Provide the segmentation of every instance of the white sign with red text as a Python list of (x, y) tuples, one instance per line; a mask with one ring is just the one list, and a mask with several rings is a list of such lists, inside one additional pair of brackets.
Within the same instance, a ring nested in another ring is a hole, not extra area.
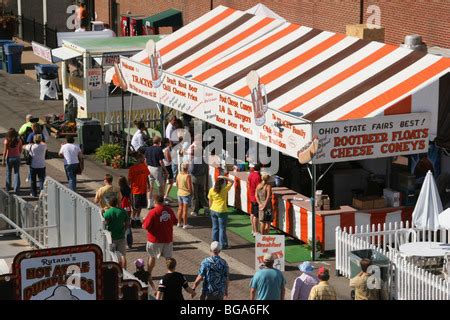
[(52, 59), (52, 55), (51, 48), (47, 47), (43, 45), (33, 41), (32, 44), (33, 53), (37, 56), (42, 58), (47, 61), (51, 63), (53, 63)]
[(257, 234), (255, 237), (255, 270), (259, 270), (264, 264), (264, 255), (270, 253), (274, 258), (274, 268), (275, 268), (283, 272), (285, 271), (285, 235), (265, 235)]
[(135, 61), (124, 57), (120, 57), (120, 65), (122, 74), (128, 88), (127, 89), (128, 91), (138, 95), (152, 100), (159, 103), (159, 89), (154, 88), (152, 82), (152, 78), (151, 74), (150, 67), (141, 63)]
[(317, 152), (312, 161), (316, 164), (379, 158), (403, 155), (424, 153), (428, 152), (429, 138), (429, 129), (431, 121), (431, 115), (428, 113), (413, 113), (409, 114), (386, 116), (380, 116), (368, 119), (363, 119), (313, 124), (313, 136), (317, 136), (319, 140), (319, 144)]
[(102, 68), (93, 68), (87, 70), (87, 74), (88, 86), (89, 90), (100, 90), (102, 87), (102, 82), (103, 72)]

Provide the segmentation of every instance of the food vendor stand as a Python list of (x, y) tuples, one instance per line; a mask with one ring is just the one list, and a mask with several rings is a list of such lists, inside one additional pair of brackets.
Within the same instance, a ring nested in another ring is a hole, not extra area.
[[(351, 37), (292, 24), (272, 18), (254, 15), (220, 6), (160, 41), (151, 52), (144, 51), (130, 58), (121, 58), (120, 66), (129, 91), (266, 146), (287, 156), (308, 164), (312, 181), (311, 196), (316, 194), (316, 184), (330, 168), (315, 170), (331, 163), (378, 159), (427, 152), (429, 141), (438, 135), (438, 117), (435, 111), (441, 104), (447, 106), (448, 96), (441, 94), (440, 81), (450, 70), (450, 59), (439, 57), (377, 42), (368, 42)], [(282, 202), (287, 204), (278, 214), (274, 225), (293, 237), (303, 240), (315, 239), (317, 234), (323, 234), (324, 250), (334, 250), (334, 227), (339, 226), (354, 226), (360, 223), (379, 223), (408, 219), (408, 208), (380, 206), (379, 199), (361, 199), (363, 205), (360, 210), (348, 202), (322, 211), (314, 205), (315, 197), (297, 196)], [(246, 173), (229, 171), (235, 178), (235, 187), (229, 194), (230, 204), (247, 211)], [(210, 181), (214, 180), (225, 168), (220, 161), (210, 171)], [(283, 190), (288, 193), (275, 197), (288, 198), (298, 192)]]

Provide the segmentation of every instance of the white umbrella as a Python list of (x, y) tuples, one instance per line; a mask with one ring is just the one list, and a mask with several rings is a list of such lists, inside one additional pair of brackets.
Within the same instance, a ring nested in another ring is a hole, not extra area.
[(447, 209), (439, 214), (439, 221), (440, 227), (447, 229), (450, 229), (450, 208)]
[(436, 184), (431, 171), (428, 171), (423, 183), (416, 205), (412, 214), (413, 225), (420, 229), (430, 230), (435, 231), (439, 229), (439, 213), (443, 212), (442, 204)]

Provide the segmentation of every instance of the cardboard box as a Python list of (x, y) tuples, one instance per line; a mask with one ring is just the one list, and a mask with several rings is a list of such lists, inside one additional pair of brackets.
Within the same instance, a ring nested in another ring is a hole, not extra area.
[(372, 24), (353, 24), (346, 26), (346, 32), (347, 36), (351, 36), (370, 41), (375, 41), (384, 42), (385, 35), (385, 31), (384, 27)]
[(392, 207), (399, 207), (400, 205), (400, 192), (388, 188), (384, 188), (386, 189), (383, 189), (383, 195), (386, 201), (387, 206)]
[(352, 205), (357, 209), (361, 209), (365, 210), (369, 209), (373, 209), (373, 206), (374, 202), (372, 198), (353, 198), (353, 200)]
[(386, 201), (384, 197), (379, 197), (375, 199), (374, 198), (373, 207), (374, 209), (385, 208), (386, 206)]

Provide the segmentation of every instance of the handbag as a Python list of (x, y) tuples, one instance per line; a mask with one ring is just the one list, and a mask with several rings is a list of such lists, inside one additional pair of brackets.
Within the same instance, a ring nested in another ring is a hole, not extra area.
[(272, 211), (273, 210), (268, 209), (264, 209), (263, 214), (264, 212), (263, 217), (263, 221), (270, 222), (273, 220)]
[(32, 158), (31, 152), (25, 149), (24, 150), (24, 155), (25, 161), (27, 165), (31, 165), (33, 156)]

